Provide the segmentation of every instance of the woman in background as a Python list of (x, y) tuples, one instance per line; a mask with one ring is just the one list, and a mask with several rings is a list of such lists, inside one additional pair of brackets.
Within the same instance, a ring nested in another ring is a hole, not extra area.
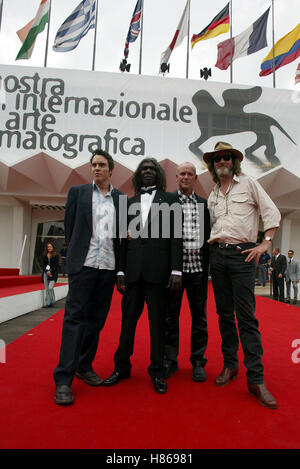
[(58, 273), (59, 257), (55, 252), (54, 247), (52, 243), (47, 243), (44, 254), (43, 259), (43, 265), (42, 280), (45, 286), (45, 292), (44, 307), (52, 306), (55, 302), (54, 286), (56, 282), (58, 277)]

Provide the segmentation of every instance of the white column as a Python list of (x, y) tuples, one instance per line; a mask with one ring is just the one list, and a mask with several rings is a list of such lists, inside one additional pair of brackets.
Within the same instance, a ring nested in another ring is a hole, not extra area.
[(18, 207), (14, 206), (13, 209), (13, 223), (12, 246), (12, 266), (17, 269), (19, 266), (20, 257), (22, 248), (23, 240), (23, 207)]
[(291, 224), (292, 220), (284, 217), (281, 223), (282, 232), (281, 241), (281, 253), (287, 257), (287, 253), (290, 248), (291, 236)]

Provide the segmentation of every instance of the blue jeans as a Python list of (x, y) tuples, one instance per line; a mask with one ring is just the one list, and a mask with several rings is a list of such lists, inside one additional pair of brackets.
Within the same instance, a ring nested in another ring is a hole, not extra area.
[(55, 283), (53, 279), (53, 281), (49, 281), (47, 276), (44, 272), (43, 279), (45, 287), (45, 293), (44, 306), (50, 306), (55, 303), (55, 299), (54, 286)]
[(266, 285), (268, 269), (267, 266), (263, 265), (264, 264), (259, 264), (258, 267), (258, 285), (266, 286), (264, 285)]

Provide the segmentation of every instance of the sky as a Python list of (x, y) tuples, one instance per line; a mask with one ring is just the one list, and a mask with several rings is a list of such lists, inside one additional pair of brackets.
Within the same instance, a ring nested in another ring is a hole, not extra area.
[[(187, 0), (144, 0), (144, 13), (142, 43), (142, 54), (141, 75), (157, 76), (159, 71), (160, 55), (170, 44), (180, 19)], [(98, 25), (97, 29), (95, 71), (120, 73), (119, 68), (130, 21), (137, 0), (98, 0)], [(29, 60), (15, 60), (22, 43), (15, 32), (23, 27), (35, 16), (41, 0), (4, 0), (1, 31), (0, 64), (36, 67), (43, 67), (45, 58), (46, 30), (38, 36), (32, 56)], [(81, 41), (75, 50), (65, 53), (53, 52), (52, 47), (56, 33), (62, 23), (78, 4), (80, 0), (52, 0), (47, 67), (80, 70), (92, 70), (94, 33), (92, 29)], [(217, 43), (230, 38), (229, 32), (212, 39), (197, 42), (192, 51), (189, 46), (189, 64), (188, 79), (200, 80), (200, 68), (211, 68), (212, 76), (209, 81), (230, 83), (230, 69), (222, 71), (215, 67), (217, 56)], [(272, 19), (270, 11), (267, 30), (268, 47), (252, 55), (238, 59), (233, 62), (232, 84), (255, 85), (266, 87), (273, 87), (273, 76), (259, 77), (260, 64), (272, 47)], [(232, 0), (232, 36), (239, 34), (252, 24), (271, 4), (271, 0)], [(275, 42), (294, 28), (300, 22), (300, 0), (274, 0), (274, 24)], [(226, 5), (227, 0), (191, 0), (190, 35), (199, 34)], [(174, 50), (170, 58), (170, 71), (167, 77), (186, 79), (187, 40)], [(296, 69), (300, 59), (279, 69), (276, 73), (276, 88), (300, 91), (300, 84), (294, 85)], [(128, 61), (131, 65), (130, 74), (139, 74), (140, 36), (135, 42), (130, 44)]]

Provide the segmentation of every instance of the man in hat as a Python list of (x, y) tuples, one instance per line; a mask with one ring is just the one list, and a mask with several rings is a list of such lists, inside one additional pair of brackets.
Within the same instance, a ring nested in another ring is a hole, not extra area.
[[(238, 375), (238, 359), (239, 335), (241, 342), (245, 359), (247, 382), (249, 392), (255, 396), (261, 404), (271, 409), (277, 409), (277, 402), (265, 386), (262, 359), (263, 352), (260, 333), (258, 327), (258, 322), (255, 316), (255, 299), (254, 292), (256, 264), (263, 253), (267, 251), (280, 223), (280, 212), (258, 182), (242, 173), (240, 164), (243, 159), (243, 154), (226, 142), (218, 142), (215, 146), (214, 151), (203, 154), (203, 159), (207, 164), (215, 185), (208, 199), (208, 206), (211, 218), (210, 253), (210, 269), (217, 310), (219, 317), (219, 327), (222, 340), (222, 349), (224, 364), (222, 371), (215, 381), (216, 386), (225, 386)], [(259, 222), (259, 215), (261, 215), (265, 234), (261, 244), (256, 245)], [(239, 331), (238, 335), (234, 312), (235, 312)]]

